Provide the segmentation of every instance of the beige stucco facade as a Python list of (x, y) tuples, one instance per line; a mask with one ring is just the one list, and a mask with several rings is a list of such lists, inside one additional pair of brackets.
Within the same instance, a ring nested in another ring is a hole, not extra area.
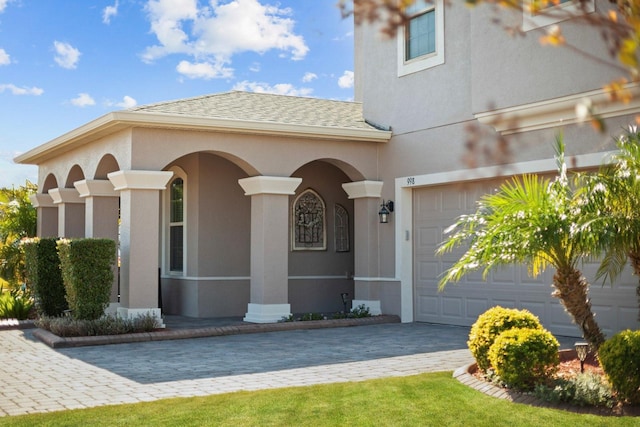
[[(272, 322), (296, 312), (337, 312), (343, 308), (341, 293), (349, 293), (350, 299), (367, 300), (369, 292), (357, 291), (359, 280), (365, 284), (376, 276), (378, 239), (369, 235), (376, 226), (381, 184), (367, 194), (349, 193), (343, 186), (378, 181), (378, 144), (387, 144), (390, 134), (358, 121), (341, 129), (306, 123), (282, 124), (275, 128), (262, 129), (260, 124), (231, 120), (209, 123), (204, 118), (179, 117), (171, 124), (156, 122), (158, 116), (142, 111), (128, 114), (125, 121), (111, 114), (22, 157), (39, 165), (39, 193), (33, 198), (38, 211), (40, 234), (65, 237), (108, 237), (119, 241), (120, 281), (114, 284), (113, 305), (121, 315), (128, 316), (145, 312), (177, 314), (195, 317), (243, 316), (249, 322)], [(310, 189), (324, 202), (323, 248), (294, 250), (292, 218), (295, 198)], [(169, 263), (170, 218), (169, 185), (178, 177), (184, 183), (183, 268), (172, 272)], [(347, 225), (340, 232), (348, 247), (335, 248), (336, 220)], [(231, 93), (252, 104), (266, 95)], [(342, 103), (348, 110), (353, 110), (354, 103)], [(333, 216), (338, 205), (342, 216)]]
[[(249, 322), (273, 322), (292, 313), (341, 311), (341, 293), (348, 293), (353, 305), (365, 304), (374, 313), (400, 314), (402, 320), (468, 325), (483, 311), (495, 304), (531, 309), (551, 331), (571, 336), (578, 333), (548, 289), (549, 273), (534, 279), (517, 267), (481, 280), (476, 277), (440, 293), (434, 284), (452, 260), (435, 257), (435, 248), (457, 216), (472, 211), (479, 196), (509, 177), (523, 173), (554, 172), (553, 146), (556, 136), (563, 133), (572, 167), (595, 170), (614, 146), (613, 138), (640, 114), (640, 90), (636, 84), (627, 87), (635, 96), (630, 103), (611, 103), (601, 85), (619, 77), (619, 69), (572, 51), (541, 46), (538, 39), (544, 28), (527, 28), (522, 38), (509, 38), (499, 25), (490, 24), (493, 11), (484, 4), (471, 10), (462, 4), (435, 0), (437, 51), (403, 64), (401, 42), (380, 36), (380, 27), (366, 24), (355, 27), (355, 102), (232, 92), (148, 105), (110, 113), (20, 156), (16, 161), (39, 165), (39, 193), (33, 199), (38, 211), (38, 232), (44, 236), (113, 236), (120, 241), (120, 294), (114, 290), (114, 304), (123, 316), (149, 311), (198, 317), (243, 316)], [(611, 290), (592, 286), (593, 305), (606, 334), (638, 326), (634, 278), (627, 274)], [(607, 47), (597, 33), (570, 21), (562, 23), (566, 36), (592, 56), (608, 58)], [(596, 132), (576, 116), (575, 105), (587, 98), (608, 127), (605, 133)], [(171, 222), (170, 188), (177, 178), (184, 184), (184, 220), (177, 225)], [(181, 269), (172, 271), (171, 236), (173, 226), (179, 227), (184, 245), (180, 250)], [(307, 194), (323, 214), (310, 220), (295, 208)], [(381, 224), (377, 215), (383, 200), (396, 201), (388, 224)], [(525, 24), (521, 11), (503, 12), (504, 23)], [(316, 240), (306, 246), (295, 240), (311, 229)], [(605, 0), (595, 0), (593, 8), (601, 13), (611, 7)], [(588, 280), (595, 278), (594, 264), (583, 267)]]

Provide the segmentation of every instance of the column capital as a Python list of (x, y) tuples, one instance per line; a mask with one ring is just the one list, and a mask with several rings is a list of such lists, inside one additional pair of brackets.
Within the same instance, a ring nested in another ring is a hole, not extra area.
[(109, 180), (113, 185), (115, 191), (128, 190), (165, 190), (167, 184), (173, 175), (173, 171), (157, 171), (135, 170), (128, 170), (124, 171), (120, 171), (112, 172), (107, 175)]
[(84, 200), (80, 199), (78, 191), (74, 188), (55, 188), (47, 191), (52, 198), (54, 204), (69, 203), (84, 203)]
[(342, 184), (343, 189), (347, 194), (349, 199), (370, 198), (380, 198), (382, 193), (383, 181), (373, 181), (365, 180), (363, 181), (354, 182), (346, 183)]
[(91, 196), (104, 197), (117, 197), (118, 193), (114, 189), (113, 184), (108, 180), (83, 180), (74, 182), (75, 187), (79, 193), (79, 197), (83, 198)]
[(302, 181), (302, 178), (279, 177), (265, 176), (256, 176), (238, 180), (238, 182), (245, 192), (245, 195), (250, 196), (260, 194), (270, 194), (291, 195), (295, 194), (295, 191)]
[(40, 193), (36, 193), (38, 194), (33, 194), (29, 196), (29, 198), (33, 207), (38, 208), (55, 207), (52, 197), (48, 194)]

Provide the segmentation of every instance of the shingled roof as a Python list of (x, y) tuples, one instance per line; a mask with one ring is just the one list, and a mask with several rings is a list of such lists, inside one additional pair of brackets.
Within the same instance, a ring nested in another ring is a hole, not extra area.
[(234, 91), (223, 93), (213, 94), (140, 106), (128, 110), (134, 111), (208, 118), (277, 123), (292, 125), (317, 126), (362, 129), (374, 129), (374, 127), (366, 123), (362, 115), (362, 107), (361, 103), (338, 101), (315, 98), (288, 96), (262, 93)]
[(38, 164), (82, 145), (123, 129), (135, 127), (148, 127), (162, 129), (182, 129), (233, 133), (258, 134), (285, 137), (301, 137), (350, 141), (387, 142), (391, 136), (391, 130), (371, 125), (364, 120), (361, 103), (237, 91), (228, 92), (138, 106), (127, 110), (111, 112), (15, 158), (17, 163)]

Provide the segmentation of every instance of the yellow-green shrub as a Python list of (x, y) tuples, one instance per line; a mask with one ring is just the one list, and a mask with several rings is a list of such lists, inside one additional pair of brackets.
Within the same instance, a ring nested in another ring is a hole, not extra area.
[(633, 404), (640, 404), (640, 330), (633, 331), (629, 330), (625, 330), (616, 334), (601, 345), (598, 351), (598, 355), (600, 363), (611, 386), (621, 400), (625, 400)]
[(503, 332), (496, 338), (489, 351), (489, 358), (491, 365), (501, 380), (511, 387), (524, 390), (530, 390), (536, 385), (543, 382), (556, 372), (559, 362), (559, 357), (558, 353), (559, 343), (551, 333), (544, 329), (515, 328)]
[(485, 371), (491, 366), (488, 356), (489, 349), (498, 335), (504, 331), (514, 328), (524, 328), (543, 329), (537, 317), (527, 310), (511, 309), (496, 306), (491, 308), (479, 316), (476, 322), (472, 326), (467, 344), (476, 361), (477, 365), (480, 370)]

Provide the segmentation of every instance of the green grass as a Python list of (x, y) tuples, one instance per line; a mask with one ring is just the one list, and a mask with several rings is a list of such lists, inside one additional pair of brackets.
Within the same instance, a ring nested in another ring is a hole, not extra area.
[(88, 409), (0, 418), (0, 426), (84, 426), (88, 425), (125, 426), (295, 426), (504, 426), (639, 426), (640, 418), (624, 417), (603, 417), (570, 413), (562, 411), (516, 404), (484, 395), (459, 383), (447, 372), (371, 381), (268, 390), (255, 392), (242, 392), (194, 398), (168, 399), (147, 403), (100, 407)]

